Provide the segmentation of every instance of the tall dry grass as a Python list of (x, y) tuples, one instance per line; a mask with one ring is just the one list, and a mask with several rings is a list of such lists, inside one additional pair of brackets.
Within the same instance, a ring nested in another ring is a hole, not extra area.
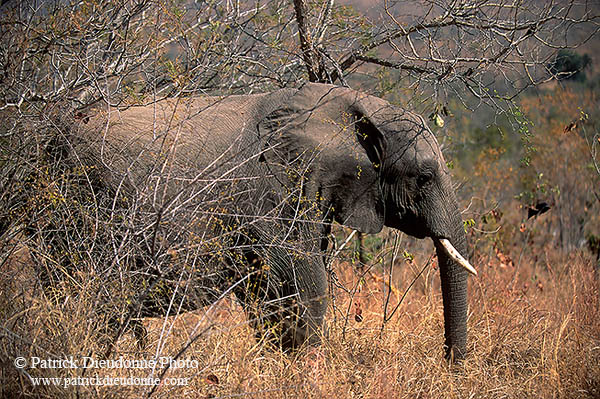
[[(442, 359), (443, 313), (435, 261), (417, 279), (390, 320), (383, 324), (384, 305), (389, 294), (387, 316), (428, 260), (429, 252), (423, 251), (411, 261), (400, 259), (394, 267), (391, 291), (381, 267), (364, 270), (362, 277), (348, 261), (335, 263), (335, 277), (345, 289), (335, 288), (322, 346), (287, 354), (269, 347), (254, 335), (241, 309), (230, 297), (211, 307), (165, 319), (147, 319), (143, 322), (149, 332), (147, 349), (140, 350), (132, 334), (127, 334), (119, 341), (110, 358), (142, 359), (175, 356), (185, 348), (179, 359), (189, 362), (181, 368), (166, 371), (164, 378), (178, 378), (186, 385), (170, 386), (165, 382), (155, 388), (142, 386), (76, 387), (32, 386), (29, 377), (150, 376), (152, 369), (26, 369), (28, 376), (11, 368), (10, 355), (58, 357), (64, 355), (101, 359), (103, 346), (95, 331), (87, 331), (86, 308), (93, 305), (80, 296), (76, 304), (65, 301), (59, 306), (41, 296), (27, 298), (3, 285), (2, 305), (28, 306), (13, 314), (13, 320), (4, 320), (0, 349), (3, 360), (1, 392), (7, 397), (17, 394), (35, 397), (155, 397), (350, 398), (594, 398), (600, 396), (600, 305), (598, 276), (594, 259), (582, 252), (561, 254), (548, 246), (537, 251), (537, 262), (524, 257), (515, 278), (515, 268), (504, 266), (488, 256), (476, 254), (473, 263), (478, 265), (480, 276), (470, 279), (469, 354), (463, 364), (450, 366)], [(14, 256), (13, 270), (23, 271), (28, 259), (22, 250)], [(4, 334), (8, 328), (24, 336), (22, 340)], [(158, 366), (153, 375), (158, 376), (163, 370)], [(9, 292), (16, 293), (16, 297), (7, 298)]]

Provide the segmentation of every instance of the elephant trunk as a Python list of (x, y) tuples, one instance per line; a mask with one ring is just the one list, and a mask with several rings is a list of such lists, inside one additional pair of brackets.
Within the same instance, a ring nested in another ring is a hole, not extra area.
[(460, 215), (457, 208), (451, 217), (449, 229), (448, 239), (433, 238), (437, 253), (439, 265), (443, 299), (444, 314), (446, 358), (452, 361), (461, 360), (466, 354), (467, 330), (467, 283), (468, 271), (475, 274), (477, 273), (463, 257), (467, 253), (465, 233)]

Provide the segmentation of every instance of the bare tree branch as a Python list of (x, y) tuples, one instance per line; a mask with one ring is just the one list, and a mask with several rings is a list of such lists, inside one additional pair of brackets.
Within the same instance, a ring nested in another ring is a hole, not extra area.
[(298, 25), (298, 33), (303, 59), (307, 70), (309, 81), (314, 82), (318, 82), (322, 81), (322, 70), (319, 53), (315, 50), (307, 24), (306, 17), (307, 12), (306, 5), (304, 0), (293, 0), (294, 7), (297, 25)]

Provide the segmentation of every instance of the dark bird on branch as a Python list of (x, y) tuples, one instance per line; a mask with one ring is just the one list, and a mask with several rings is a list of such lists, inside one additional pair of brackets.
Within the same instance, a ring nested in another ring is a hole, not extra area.
[(565, 134), (574, 131), (577, 127), (577, 123), (575, 122), (571, 122), (570, 124), (565, 127), (564, 132)]
[(537, 201), (536, 205), (528, 207), (528, 220), (532, 217), (540, 215), (548, 211), (551, 207), (546, 202), (542, 201)]

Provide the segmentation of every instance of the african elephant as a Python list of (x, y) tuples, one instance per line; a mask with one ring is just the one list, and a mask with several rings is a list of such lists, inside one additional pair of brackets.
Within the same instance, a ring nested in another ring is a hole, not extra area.
[[(446, 356), (456, 359), (465, 356), (467, 333), (467, 271), (476, 272), (461, 255), (467, 253), (464, 229), (448, 170), (437, 142), (423, 118), (378, 98), (348, 88), (309, 83), (298, 89), (287, 88), (269, 93), (253, 95), (167, 99), (149, 105), (119, 110), (112, 108), (85, 129), (101, 131), (102, 161), (115, 175), (115, 185), (128, 186), (164, 215), (177, 214), (188, 222), (183, 230), (210, 242), (217, 228), (221, 237), (214, 245), (226, 245), (235, 250), (204, 258), (226, 267), (229, 272), (220, 274), (210, 284), (218, 293), (220, 281), (245, 281), (233, 290), (259, 324), (281, 322), (280, 341), (285, 348), (317, 340), (315, 332), (321, 328), (326, 310), (327, 278), (323, 256), (333, 220), (364, 233), (378, 233), (385, 225), (419, 238), (432, 237), (437, 251), (443, 294)], [(176, 241), (166, 238), (165, 245), (178, 247)]]

